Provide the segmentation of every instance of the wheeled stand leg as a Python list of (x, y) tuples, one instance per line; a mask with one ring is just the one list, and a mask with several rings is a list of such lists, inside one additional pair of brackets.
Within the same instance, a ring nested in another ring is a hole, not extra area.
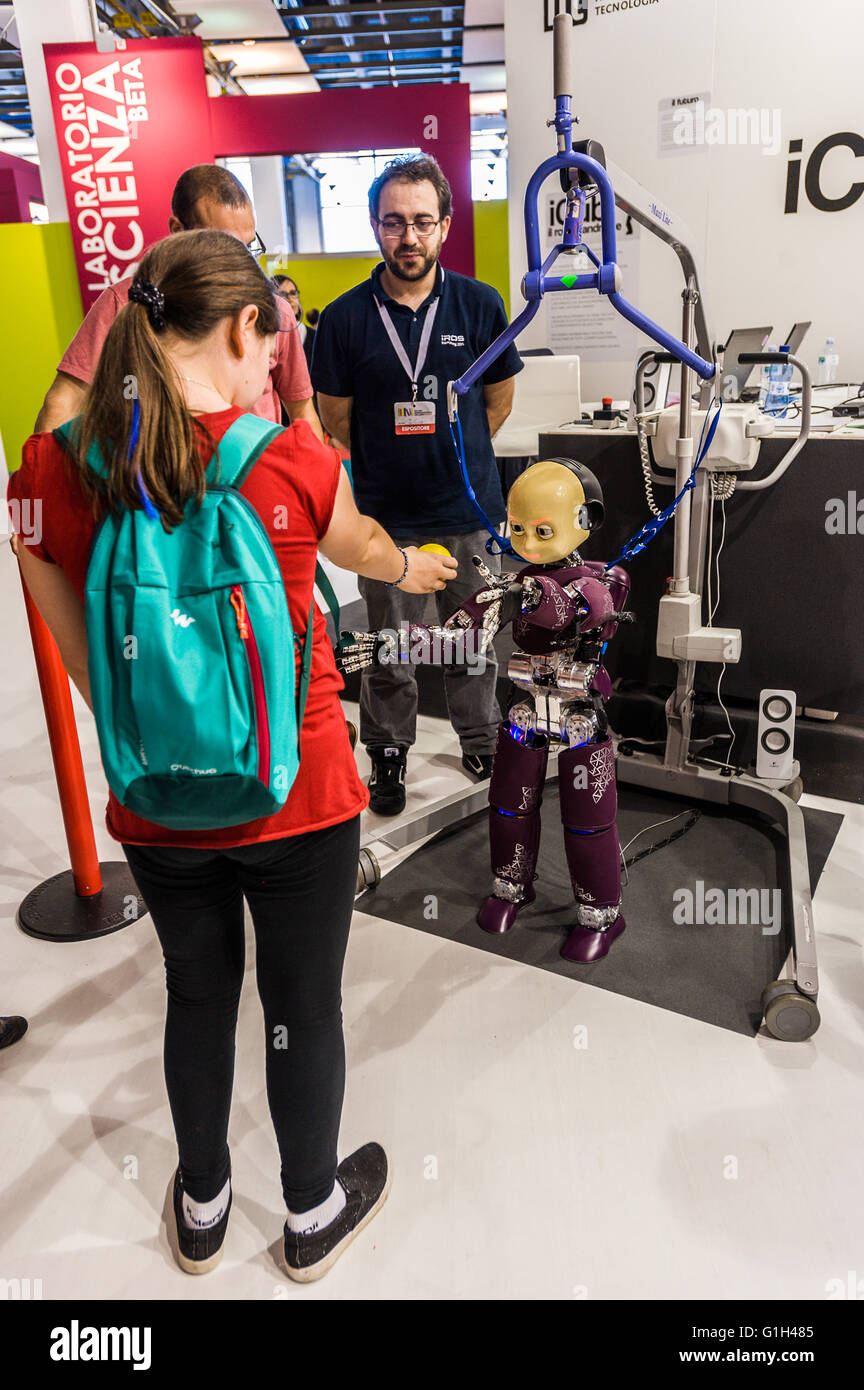
[(679, 769), (669, 769), (654, 755), (637, 751), (628, 756), (618, 756), (618, 779), (623, 783), (653, 789), (723, 806), (739, 805), (766, 815), (780, 827), (787, 841), (786, 882), (783, 896), (784, 922), (792, 933), (792, 977), (769, 983), (763, 991), (762, 1000), (766, 1029), (773, 1037), (786, 1041), (804, 1041), (815, 1033), (821, 1021), (817, 1005), (818, 977), (804, 820), (799, 805), (780, 792), (768, 788), (747, 774), (732, 779), (691, 762)]
[(574, 894), (578, 906), (577, 923), (561, 950), (563, 958), (576, 962), (592, 962), (607, 955), (613, 943), (625, 930), (625, 922), (619, 911), (621, 895), (620, 851), (616, 824), (617, 794), (612, 740), (608, 736), (600, 742), (569, 748), (559, 755), (559, 792), (566, 856)]
[(534, 900), (533, 882), (540, 842), (540, 808), (550, 745), (545, 735), (535, 736), (534, 745), (521, 743), (513, 737), (507, 724), (502, 723), (499, 727), (489, 791), (489, 820), (491, 863), (494, 878), (493, 893), (486, 900), (477, 915), (478, 926), (490, 933), (503, 933), (509, 931), (520, 908)]

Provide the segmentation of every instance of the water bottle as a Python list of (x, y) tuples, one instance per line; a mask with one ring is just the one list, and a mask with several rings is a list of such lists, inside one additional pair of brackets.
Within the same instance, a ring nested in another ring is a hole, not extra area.
[[(763, 364), (760, 369), (759, 396), (759, 407), (764, 411), (766, 407), (766, 403), (770, 389), (772, 367), (768, 364)], [(764, 352), (774, 353), (778, 350), (776, 345), (769, 344), (767, 347), (762, 346)]]
[[(788, 385), (792, 378), (793, 368), (788, 362), (769, 365), (769, 386), (764, 408), (766, 414), (777, 419), (785, 417), (792, 400)], [(779, 348), (781, 354), (788, 354), (790, 350), (788, 345)]]
[(833, 338), (827, 337), (823, 351), (818, 360), (817, 385), (827, 385), (837, 382), (839, 373), (839, 355)]

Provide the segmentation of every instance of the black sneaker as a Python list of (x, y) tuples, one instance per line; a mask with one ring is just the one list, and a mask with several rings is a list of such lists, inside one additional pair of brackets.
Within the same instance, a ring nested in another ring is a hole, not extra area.
[(372, 763), (372, 772), (367, 785), (371, 793), (370, 809), (373, 813), (386, 816), (399, 814), (405, 808), (406, 800), (405, 781), (407, 762), (407, 750), (401, 747), (390, 746), (382, 748), (374, 748), (369, 750)]
[(174, 1176), (173, 1195), (173, 1207), (176, 1225), (177, 1247), (175, 1255), (181, 1268), (189, 1274), (204, 1274), (216, 1267), (222, 1257), (223, 1247), (233, 1196), (230, 1187), (227, 1209), (219, 1221), (208, 1229), (195, 1228), (188, 1226), (184, 1218), (182, 1206), (183, 1189), (179, 1166)]
[(493, 754), (482, 755), (473, 753), (463, 753), (461, 765), (479, 781), (485, 780), (491, 776), (493, 761)]
[(0, 1049), (10, 1046), (19, 1040), (27, 1030), (28, 1024), (25, 1018), (18, 1016), (1, 1016), (0, 1021)]
[(379, 1210), (390, 1192), (391, 1170), (384, 1150), (377, 1142), (369, 1142), (346, 1159), (338, 1166), (336, 1178), (346, 1193), (346, 1203), (339, 1215), (327, 1226), (311, 1234), (297, 1234), (284, 1227), (284, 1257), (288, 1276), (297, 1282), (311, 1282), (318, 1279), (328, 1271), (346, 1248)]

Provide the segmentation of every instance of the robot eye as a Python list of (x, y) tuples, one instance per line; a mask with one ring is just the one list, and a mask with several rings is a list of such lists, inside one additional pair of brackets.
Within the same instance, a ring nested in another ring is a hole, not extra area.
[(554, 535), (554, 529), (548, 525), (539, 525), (536, 529), (537, 536), (541, 539), (551, 539)]

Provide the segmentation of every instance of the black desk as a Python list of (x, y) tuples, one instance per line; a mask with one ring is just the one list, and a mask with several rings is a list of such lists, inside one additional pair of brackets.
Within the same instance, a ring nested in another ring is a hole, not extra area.
[[(859, 522), (862, 534), (830, 534), (826, 527), (830, 499), (841, 499), (846, 512), (864, 498), (864, 439), (813, 437), (777, 484), (763, 492), (737, 492), (727, 503), (726, 541), (720, 558), (720, 603), (714, 622), (742, 630), (742, 659), (726, 668), (723, 693), (754, 704), (761, 688), (771, 686), (796, 690), (799, 705), (864, 718), (864, 505)], [(585, 548), (585, 558), (610, 560), (649, 516), (635, 436), (597, 432), (593, 434), (545, 433), (540, 436), (540, 457), (570, 456), (587, 464), (597, 474), (604, 491), (608, 517), (602, 531)], [(655, 655), (658, 602), (672, 567), (673, 521), (669, 524), (628, 567), (632, 580), (631, 607), (640, 621), (619, 631), (607, 654), (610, 674), (629, 681), (672, 687), (676, 665)], [(789, 445), (785, 438), (763, 440), (756, 469), (744, 477), (759, 478), (769, 473)], [(714, 692), (720, 667), (699, 665), (696, 691)], [(658, 505), (666, 505), (673, 495), (668, 487), (655, 489)], [(719, 502), (715, 506), (715, 555), (722, 520)]]

